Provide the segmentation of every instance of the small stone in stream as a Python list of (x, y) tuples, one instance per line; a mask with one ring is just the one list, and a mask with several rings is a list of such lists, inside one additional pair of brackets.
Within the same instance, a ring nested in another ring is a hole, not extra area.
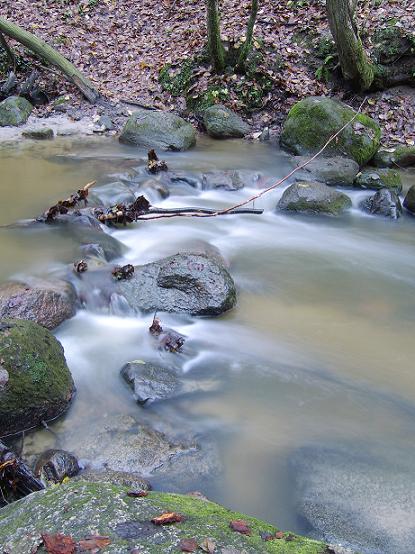
[(402, 206), (399, 197), (394, 191), (387, 189), (381, 189), (374, 195), (366, 199), (362, 204), (362, 208), (372, 214), (381, 215), (394, 219), (398, 219), (402, 214)]
[(182, 552), (186, 552), (191, 553), (195, 552), (198, 548), (198, 544), (196, 540), (194, 539), (182, 539), (180, 542), (179, 547)]
[(80, 273), (86, 272), (88, 268), (88, 264), (84, 260), (80, 260), (80, 261), (74, 263), (74, 268), (75, 272)]
[(247, 523), (243, 520), (234, 520), (230, 522), (230, 527), (232, 530), (245, 535), (251, 535), (251, 530)]
[(122, 280), (129, 279), (133, 276), (134, 272), (134, 266), (130, 264), (127, 264), (123, 266), (115, 266), (112, 272), (113, 277), (118, 280)]
[(145, 490), (140, 490), (136, 491), (132, 490), (127, 492), (127, 496), (134, 498), (138, 498), (147, 497), (149, 493)]
[(54, 138), (54, 133), (52, 129), (50, 128), (43, 128), (39, 129), (29, 129), (25, 131), (22, 132), (22, 136), (29, 139), (38, 140), (50, 140)]
[(35, 471), (35, 475), (40, 477), (45, 481), (51, 483), (60, 483), (67, 477), (72, 477), (78, 474), (80, 470), (77, 458), (72, 454), (63, 450), (51, 449), (44, 452), (39, 458), (36, 464)]
[(151, 522), (156, 525), (162, 526), (163, 525), (167, 525), (175, 523), (179, 523), (183, 521), (184, 517), (181, 515), (174, 512), (167, 512), (151, 519)]
[(114, 125), (111, 119), (108, 115), (103, 115), (98, 119), (97, 123), (100, 127), (104, 127), (104, 130), (112, 130), (114, 129)]

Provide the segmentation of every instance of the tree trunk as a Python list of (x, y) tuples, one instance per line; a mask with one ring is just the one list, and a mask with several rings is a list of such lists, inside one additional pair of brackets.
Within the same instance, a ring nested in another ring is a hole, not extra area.
[(372, 85), (374, 78), (374, 67), (366, 54), (358, 32), (355, 20), (355, 13), (357, 5), (357, 0), (326, 0), (327, 13), (330, 27), (336, 46), (343, 75), (346, 80), (350, 82), (353, 87), (358, 90), (368, 90)]
[(208, 46), (212, 64), (217, 74), (218, 73), (223, 73), (225, 66), (225, 55), (223, 46), (220, 35), (220, 21), (218, 9), (218, 0), (207, 0), (207, 20), (208, 42)]
[(250, 17), (248, 22), (246, 35), (244, 44), (241, 49), (237, 65), (237, 69), (242, 70), (245, 68), (245, 64), (252, 47), (253, 36), (254, 28), (257, 16), (258, 10), (258, 0), (252, 0)]
[(31, 33), (24, 30), (18, 26), (0, 17), (0, 32), (14, 39), (29, 49), (41, 59), (45, 62), (57, 67), (66, 77), (80, 89), (83, 94), (91, 103), (95, 103), (99, 99), (99, 94), (91, 82), (70, 62), (57, 51), (40, 39)]

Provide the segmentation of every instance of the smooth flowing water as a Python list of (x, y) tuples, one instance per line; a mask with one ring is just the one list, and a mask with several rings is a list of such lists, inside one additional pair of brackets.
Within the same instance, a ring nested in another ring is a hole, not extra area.
[[(407, 215), (396, 222), (365, 215), (357, 206), (368, 193), (349, 191), (355, 207), (339, 219), (285, 215), (274, 210), (283, 188), (255, 202), (255, 207), (264, 207), (265, 214), (202, 219), (176, 219), (148, 222), (110, 232), (127, 247), (125, 263), (143, 264), (180, 251), (193, 242), (205, 241), (218, 248), (229, 264), (239, 292), (237, 308), (219, 318), (193, 318), (161, 314), (162, 321), (187, 336), (183, 355), (155, 352), (147, 333), (152, 316), (125, 316), (81, 311), (57, 330), (78, 390), (72, 409), (51, 428), (57, 433), (59, 445), (88, 459), (88, 442), (113, 418), (129, 415), (179, 437), (191, 435), (205, 448), (206, 457), (217, 451), (221, 469), (214, 474), (193, 472), (184, 482), (162, 474), (150, 479), (156, 488), (186, 491), (193, 488), (230, 507), (274, 522), (283, 528), (352, 545), (367, 553), (392, 554), (415, 551), (415, 293), (415, 219)], [(99, 186), (128, 178), (133, 168), (144, 168), (146, 152), (122, 146), (110, 139), (76, 141), (64, 139), (45, 145), (24, 143), (0, 149), (1, 181), (0, 224), (32, 216), (94, 178)], [(0, 278), (54, 274), (79, 257), (76, 241), (49, 228), (45, 230), (0, 230)], [(258, 184), (283, 176), (290, 168), (288, 157), (269, 145), (239, 141), (217, 142), (201, 139), (195, 151), (164, 155), (171, 170), (197, 174), (215, 169), (256, 170), (265, 176)], [(119, 368), (130, 359), (147, 359), (177, 368), (205, 384), (205, 391), (141, 408), (119, 376)], [(177, 185), (166, 200), (151, 198), (162, 207), (193, 205), (215, 207), (229, 206), (253, 194), (255, 189), (203, 191)], [(28, 456), (57, 444), (54, 436), (46, 430), (29, 435), (24, 443)], [(413, 173), (403, 174), (407, 186), (415, 181)]]

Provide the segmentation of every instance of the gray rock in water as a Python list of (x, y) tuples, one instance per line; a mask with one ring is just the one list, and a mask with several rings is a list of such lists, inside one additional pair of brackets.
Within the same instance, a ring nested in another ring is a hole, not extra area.
[(359, 448), (352, 450), (346, 446), (333, 447), (313, 446), (303, 448), (293, 457), (293, 465), (295, 469), (296, 490), (293, 491), (297, 499), (299, 512), (313, 528), (313, 534), (330, 542), (339, 543), (366, 554), (391, 554), (415, 552), (415, 486), (413, 478), (413, 457), (406, 452), (393, 451), (388, 454), (365, 443)]
[(196, 132), (193, 126), (180, 117), (170, 112), (166, 112), (147, 110), (142, 109), (133, 113), (128, 120), (123, 129), (119, 138), (121, 143), (137, 145), (149, 148), (178, 151), (187, 150), (196, 144)]
[(60, 483), (67, 477), (72, 477), (78, 474), (80, 470), (77, 458), (72, 454), (64, 450), (54, 449), (50, 449), (42, 453), (36, 463), (35, 470), (35, 475), (47, 483)]
[(203, 121), (208, 135), (214, 138), (242, 138), (249, 133), (250, 129), (249, 125), (237, 114), (221, 104), (216, 104), (203, 111)]
[(256, 172), (232, 170), (221, 171), (220, 170), (207, 172), (202, 175), (202, 187), (204, 190), (221, 189), (231, 191), (238, 190), (246, 186), (255, 186), (261, 176), (261, 175)]
[(171, 370), (140, 361), (134, 361), (125, 364), (121, 370), (121, 374), (125, 381), (130, 385), (134, 392), (134, 396), (137, 401), (142, 404), (154, 402), (156, 400), (161, 400), (173, 397), (179, 392), (181, 387), (180, 382), (175, 372)]
[(101, 115), (97, 122), (97, 123), (99, 126), (104, 128), (104, 130), (112, 130), (114, 129), (114, 125), (111, 119), (108, 115)]
[(49, 329), (54, 329), (64, 321), (74, 316), (76, 311), (77, 298), (75, 289), (70, 283), (56, 279), (52, 280), (34, 279), (32, 278), (29, 283), (11, 282), (0, 285), (0, 318), (13, 318), (33, 321)]
[(37, 129), (29, 129), (25, 131), (22, 132), (22, 136), (29, 139), (38, 140), (50, 140), (54, 138), (54, 134), (53, 129), (49, 128), (41, 128)]
[(1, 102), (0, 103), (0, 127), (9, 126), (18, 126), (26, 122), (33, 109), (32, 104), (23, 97), (11, 96)]
[(75, 389), (71, 374), (66, 364), (62, 346), (48, 330), (33, 322), (13, 319), (2, 319), (0, 323), (0, 355), (2, 367), (8, 374), (8, 379), (0, 391), (0, 436), (21, 431), (38, 425), (44, 420), (48, 420), (58, 417), (66, 410), (73, 396)]
[(325, 149), (325, 156), (345, 156), (353, 159), (361, 166), (369, 162), (379, 148), (381, 131), (377, 123), (369, 117), (363, 114), (356, 115), (355, 111), (344, 103), (325, 97), (309, 97), (300, 101), (292, 107), (284, 124), (281, 136), (281, 145), (295, 154), (301, 155), (316, 154), (328, 140), (332, 136), (355, 116), (354, 121), (344, 129), (342, 133)]
[(136, 311), (152, 312), (163, 311), (196, 315), (219, 315), (233, 307), (236, 303), (236, 290), (234, 282), (228, 271), (215, 259), (205, 255), (189, 253), (180, 253), (155, 262), (135, 267), (134, 273), (130, 279), (122, 280), (114, 280), (109, 272), (101, 271), (92, 271), (81, 274), (79, 285), (82, 294), (88, 304), (88, 295), (91, 290), (100, 290), (103, 303), (108, 303), (113, 293), (123, 296), (131, 308)]
[(380, 215), (394, 219), (399, 218), (402, 214), (402, 206), (399, 198), (396, 193), (388, 189), (382, 189), (374, 195), (365, 200), (362, 204), (363, 209), (372, 214)]
[(104, 185), (98, 186), (94, 188), (91, 195), (93, 198), (97, 197), (102, 205), (106, 207), (114, 206), (116, 204), (129, 204), (135, 201), (135, 197), (132, 191), (128, 186), (121, 182), (115, 182), (111, 183), (108, 183)]
[(388, 169), (376, 169), (366, 168), (359, 173), (356, 178), (354, 184), (355, 187), (363, 189), (379, 190), (383, 188), (387, 188), (394, 191), (399, 194), (402, 190), (402, 184), (400, 176), (396, 170)]
[(305, 213), (337, 215), (350, 208), (352, 204), (350, 198), (346, 195), (335, 190), (322, 183), (302, 181), (289, 186), (284, 192), (278, 204), (278, 208), (282, 210)]
[[(352, 159), (336, 156), (338, 157), (326, 158), (319, 158), (307, 164), (303, 171), (313, 176), (316, 180), (324, 182), (327, 186), (344, 186), (349, 187), (353, 186), (354, 181), (359, 171), (359, 165)], [(309, 158), (300, 156), (295, 158), (296, 165), (298, 166), (307, 161)]]
[(413, 214), (415, 214), (415, 185), (412, 185), (409, 189), (406, 195), (404, 200), (403, 205), (407, 210)]

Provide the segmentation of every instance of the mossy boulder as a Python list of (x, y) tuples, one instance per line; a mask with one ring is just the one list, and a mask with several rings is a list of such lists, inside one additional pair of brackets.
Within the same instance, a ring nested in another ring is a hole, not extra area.
[(341, 102), (325, 97), (310, 97), (300, 101), (292, 107), (284, 124), (281, 137), (281, 146), (298, 155), (308, 155), (317, 153), (330, 138), (355, 116), (354, 121), (344, 129), (340, 135), (325, 149), (324, 156), (343, 156), (354, 159), (361, 166), (366, 164), (375, 154), (379, 147), (381, 134), (381, 130), (375, 121), (366, 115), (360, 113), (357, 115), (353, 109)]
[(412, 185), (409, 189), (406, 195), (404, 200), (403, 205), (408, 211), (415, 215), (415, 185)]
[(399, 194), (402, 190), (402, 184), (400, 175), (397, 171), (390, 169), (363, 169), (357, 176), (353, 185), (357, 188), (375, 190), (380, 190), (384, 188), (387, 188)]
[(227, 138), (242, 138), (249, 132), (250, 128), (248, 124), (237, 114), (228, 108), (221, 104), (216, 104), (206, 109), (203, 113), (203, 121), (208, 135), (214, 138), (222, 139)]
[(44, 420), (49, 420), (57, 417), (65, 411), (69, 404), (74, 393), (74, 385), (71, 374), (67, 366), (62, 346), (48, 330), (33, 322), (13, 319), (2, 319), (0, 323), (0, 357), (2, 373), (5, 377), (0, 386), (0, 435), (18, 432), (38, 425)]
[(0, 103), (0, 127), (9, 126), (18, 126), (26, 122), (33, 109), (32, 104), (23, 97), (11, 96)]
[(381, 149), (377, 152), (372, 161), (373, 165), (380, 167), (406, 167), (415, 166), (415, 146), (401, 146), (393, 150), (389, 150)]
[(123, 129), (119, 138), (121, 143), (129, 144), (164, 150), (182, 151), (190, 148), (196, 144), (196, 132), (193, 126), (182, 118), (172, 113), (168, 112), (157, 111), (141, 109), (133, 113), (127, 121)]
[(29, 139), (38, 140), (50, 140), (54, 138), (54, 133), (53, 129), (49, 128), (40, 128), (36, 129), (29, 129), (25, 131), (22, 132), (22, 136)]
[[(181, 540), (194, 539), (199, 546), (207, 539), (216, 544), (213, 550), (219, 554), (325, 554), (329, 551), (324, 543), (289, 533), (283, 533), (281, 538), (270, 538), (279, 531), (275, 526), (245, 515), (231, 511), (215, 503), (194, 497), (176, 494), (153, 492), (142, 498), (127, 497), (128, 488), (104, 483), (81, 482), (72, 482), (44, 491), (36, 492), (0, 510), (0, 543), (6, 552), (29, 554), (34, 551), (44, 552), (43, 546), (38, 549), (42, 533), (60, 533), (70, 536), (77, 542), (91, 535), (107, 536), (110, 543), (99, 550), (104, 554), (123, 554), (135, 551), (148, 554), (175, 553), (182, 551)], [(156, 525), (150, 521), (165, 512), (174, 512), (183, 516), (183, 521), (169, 525)], [(250, 535), (231, 530), (230, 522), (241, 519), (250, 527)]]
[(314, 214), (338, 215), (347, 209), (351, 207), (352, 203), (350, 199), (346, 194), (339, 192), (328, 186), (322, 183), (316, 182), (300, 181), (288, 187), (284, 192), (278, 204), (278, 208), (285, 211)]

